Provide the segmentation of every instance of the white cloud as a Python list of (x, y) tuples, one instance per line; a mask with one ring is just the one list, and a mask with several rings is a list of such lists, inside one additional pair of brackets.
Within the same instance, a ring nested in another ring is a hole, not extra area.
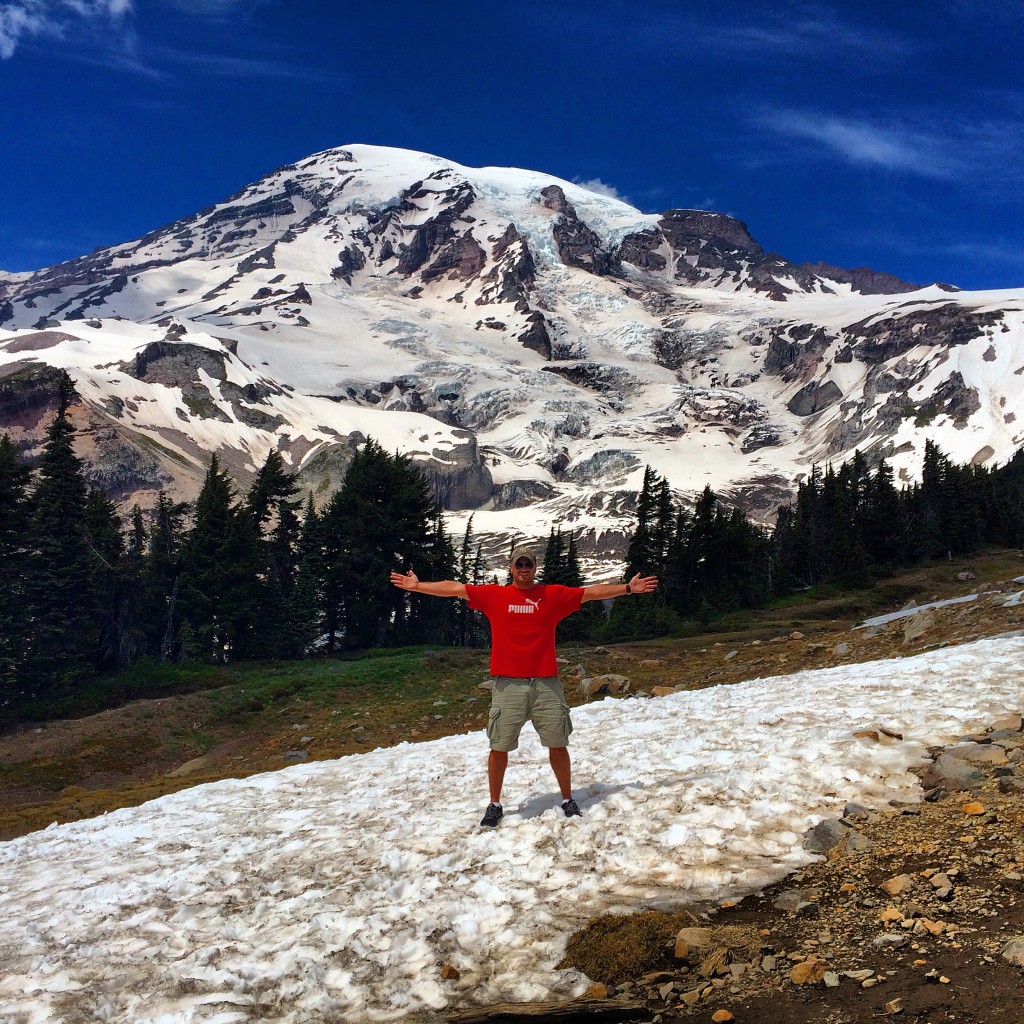
[(75, 16), (90, 20), (101, 18), (112, 20), (121, 19), (132, 10), (132, 0), (20, 0), (20, 2), (0, 5), (0, 59), (11, 59), (21, 40), (29, 38), (63, 38), (66, 30), (73, 22)]
[(815, 142), (850, 163), (909, 173), (928, 178), (944, 180), (954, 178), (963, 173), (967, 166), (948, 139), (939, 133), (902, 125), (884, 125), (804, 111), (781, 110), (763, 113), (760, 119), (760, 124), (778, 135)]
[(576, 179), (574, 183), (585, 189), (594, 193), (616, 199), (625, 202), (629, 201), (626, 197), (613, 186), (602, 181), (598, 177), (593, 179), (583, 180)]
[(1000, 120), (979, 121), (953, 110), (934, 110), (883, 122), (849, 118), (806, 110), (763, 110), (754, 118), (759, 125), (781, 138), (801, 140), (815, 145), (828, 155), (862, 167), (872, 167), (923, 178), (1004, 192), (1021, 184), (1023, 151), (1022, 118), (1014, 113)]

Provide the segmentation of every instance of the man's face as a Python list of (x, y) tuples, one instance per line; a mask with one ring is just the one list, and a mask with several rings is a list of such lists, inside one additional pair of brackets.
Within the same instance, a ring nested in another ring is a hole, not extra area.
[(521, 587), (532, 587), (534, 584), (534, 579), (536, 571), (536, 566), (533, 561), (525, 557), (518, 557), (511, 566), (511, 572), (515, 585)]

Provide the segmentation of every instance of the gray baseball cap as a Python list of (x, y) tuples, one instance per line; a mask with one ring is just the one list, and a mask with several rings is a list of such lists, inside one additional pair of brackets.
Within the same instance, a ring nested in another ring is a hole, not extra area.
[(517, 560), (521, 558), (529, 559), (535, 567), (538, 562), (535, 552), (531, 547), (524, 545), (520, 545), (513, 550), (510, 557), (510, 564), (514, 565)]

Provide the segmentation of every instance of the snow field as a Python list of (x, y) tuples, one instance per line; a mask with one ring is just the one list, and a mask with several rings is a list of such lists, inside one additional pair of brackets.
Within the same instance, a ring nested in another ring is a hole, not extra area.
[[(586, 982), (576, 972), (554, 971), (570, 932), (597, 912), (700, 903), (757, 890), (811, 859), (800, 844), (801, 833), (851, 800), (878, 806), (891, 799), (913, 800), (920, 789), (907, 768), (923, 760), (926, 745), (957, 737), (1020, 705), (1019, 674), (1024, 638), (982, 641), (911, 658), (808, 672), (648, 700), (608, 700), (576, 710), (572, 749), (582, 818), (564, 819), (547, 761), (529, 726), (506, 776), (505, 819), (493, 833), (476, 827), (486, 799), (483, 735), (456, 736), (202, 786), (96, 819), (51, 828), (0, 845), (0, 1020), (21, 1024), (87, 1019), (153, 1024), (227, 1024), (260, 1020), (302, 1023), (327, 1016), (354, 1022), (433, 1018), (444, 1006), (496, 1000), (526, 1000), (581, 992)], [(851, 734), (877, 723), (904, 735), (882, 746)], [(438, 970), (445, 961), (460, 969), (459, 981), (441, 983)]]

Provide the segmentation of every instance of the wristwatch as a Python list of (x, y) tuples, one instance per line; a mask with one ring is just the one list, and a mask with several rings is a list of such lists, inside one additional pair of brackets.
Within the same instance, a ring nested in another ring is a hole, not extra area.
[(626, 594), (632, 594), (631, 584), (627, 582), (626, 585)]

